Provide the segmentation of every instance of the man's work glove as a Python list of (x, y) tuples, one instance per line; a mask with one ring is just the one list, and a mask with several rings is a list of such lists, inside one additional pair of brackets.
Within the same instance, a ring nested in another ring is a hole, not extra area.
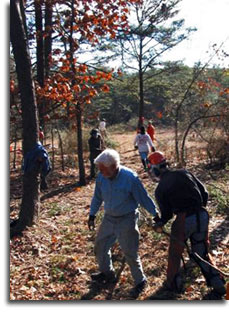
[(153, 219), (153, 220), (155, 223), (153, 225), (153, 230), (158, 233), (162, 233), (163, 231), (163, 225), (164, 225), (161, 219), (157, 213), (156, 215)]
[(94, 230), (95, 228), (95, 224), (94, 219), (95, 221), (95, 216), (91, 215), (89, 215), (88, 224), (89, 231), (90, 230)]
[(138, 148), (138, 146), (136, 145), (134, 147), (136, 151)]

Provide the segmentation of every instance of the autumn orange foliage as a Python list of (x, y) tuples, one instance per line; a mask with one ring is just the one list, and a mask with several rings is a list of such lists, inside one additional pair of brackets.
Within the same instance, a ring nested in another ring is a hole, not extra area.
[[(91, 70), (87, 64), (82, 64), (78, 62), (76, 55), (79, 48), (81, 39), (86, 40), (87, 43), (92, 46), (98, 45), (102, 37), (105, 37), (114, 39), (118, 30), (129, 31), (128, 18), (129, 9), (128, 6), (133, 3), (141, 3), (142, 0), (94, 0), (82, 0), (74, 1), (74, 6), (71, 10), (67, 9), (65, 5), (68, 1), (55, 1), (60, 4), (60, 10), (64, 18), (63, 23), (58, 16), (54, 19), (53, 28), (58, 35), (58, 40), (69, 43), (67, 50), (56, 48), (49, 57), (50, 66), (55, 66), (55, 72), (47, 78), (43, 87), (37, 84), (36, 90), (38, 99), (38, 103), (46, 101), (45, 103), (62, 103), (64, 108), (71, 104), (90, 104), (93, 97), (97, 96), (101, 92), (109, 92), (110, 88), (105, 82), (111, 80), (113, 75), (113, 69), (109, 72)], [(122, 74), (119, 69), (118, 75)], [(71, 38), (68, 34), (71, 33)]]

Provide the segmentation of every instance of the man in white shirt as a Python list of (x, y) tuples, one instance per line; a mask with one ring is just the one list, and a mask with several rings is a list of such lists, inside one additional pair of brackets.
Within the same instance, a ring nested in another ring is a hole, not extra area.
[(106, 120), (104, 119), (102, 119), (99, 124), (99, 130), (102, 137), (104, 140), (104, 136), (105, 138), (107, 136), (106, 131)]

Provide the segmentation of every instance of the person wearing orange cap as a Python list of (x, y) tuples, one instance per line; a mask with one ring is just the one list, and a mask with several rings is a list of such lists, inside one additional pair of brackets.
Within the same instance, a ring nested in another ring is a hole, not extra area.
[[(199, 179), (190, 172), (184, 169), (173, 170), (168, 168), (167, 160), (162, 152), (157, 151), (149, 155), (148, 160), (149, 174), (152, 178), (156, 177), (159, 182), (155, 192), (155, 197), (158, 204), (161, 216), (154, 228), (157, 232), (162, 232), (162, 227), (176, 214), (176, 218), (171, 227), (170, 244), (169, 248), (167, 274), (167, 279), (164, 285), (171, 290), (178, 292), (183, 291), (182, 281), (180, 273), (180, 267), (182, 255), (186, 241), (190, 238), (191, 247), (193, 258), (200, 268), (206, 280), (208, 286), (212, 287), (215, 295), (219, 297), (225, 295), (226, 291), (224, 286), (225, 282), (219, 272), (210, 266), (211, 261), (208, 254), (209, 243), (208, 236), (209, 215), (206, 209), (208, 198), (208, 193), (206, 189)], [(199, 260), (195, 253), (208, 262), (208, 263)]]

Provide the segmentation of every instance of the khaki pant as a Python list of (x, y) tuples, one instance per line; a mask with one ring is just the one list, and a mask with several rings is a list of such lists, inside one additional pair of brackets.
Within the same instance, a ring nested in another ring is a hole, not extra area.
[(106, 274), (114, 270), (111, 257), (111, 248), (117, 239), (118, 241), (126, 259), (126, 260), (130, 267), (132, 275), (136, 285), (146, 279), (142, 267), (140, 258), (138, 254), (139, 242), (139, 236), (138, 223), (139, 213), (140, 212), (136, 211), (120, 217), (113, 217), (105, 214), (97, 235), (95, 242), (95, 253), (99, 266), (100, 271)]

